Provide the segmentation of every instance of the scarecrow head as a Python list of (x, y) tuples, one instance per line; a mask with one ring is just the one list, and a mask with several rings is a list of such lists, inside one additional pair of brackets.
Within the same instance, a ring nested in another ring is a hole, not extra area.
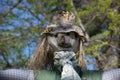
[(75, 26), (75, 15), (73, 13), (69, 12), (62, 11), (61, 13), (58, 13), (53, 17), (52, 24), (48, 25), (45, 30), (41, 33), (42, 37), (42, 39), (36, 50), (33, 55), (33, 59), (32, 57), (29, 67), (33, 69), (42, 69), (53, 68), (54, 64), (54, 58), (53, 60), (54, 52), (59, 51), (72, 51), (76, 53), (77, 55), (78, 53), (78, 65), (82, 67), (85, 67), (84, 60), (84, 56), (82, 47), (82, 43), (86, 41), (86, 37), (85, 39), (84, 34), (80, 27), (79, 28), (76, 24)]

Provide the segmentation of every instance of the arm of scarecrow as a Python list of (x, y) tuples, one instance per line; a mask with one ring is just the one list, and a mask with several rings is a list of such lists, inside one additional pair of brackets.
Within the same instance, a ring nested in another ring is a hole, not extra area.
[(13, 69), (9, 69), (7, 70), (1, 70), (0, 73), (0, 80), (34, 80), (34, 75), (32, 70), (23, 70)]

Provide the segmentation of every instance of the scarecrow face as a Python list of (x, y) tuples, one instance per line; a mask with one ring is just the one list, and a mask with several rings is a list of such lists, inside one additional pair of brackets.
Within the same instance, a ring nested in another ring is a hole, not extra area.
[(51, 34), (47, 36), (48, 44), (49, 42), (50, 47), (52, 47), (52, 50), (55, 51), (72, 51), (76, 52), (79, 48), (79, 39), (80, 41), (78, 34), (74, 32), (68, 32), (66, 33), (61, 33)]

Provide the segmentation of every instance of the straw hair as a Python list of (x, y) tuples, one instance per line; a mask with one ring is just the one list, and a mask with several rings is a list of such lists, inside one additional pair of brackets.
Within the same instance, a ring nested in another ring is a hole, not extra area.
[[(29, 65), (28, 63), (28, 68), (31, 69), (37, 70), (40, 69), (47, 69), (45, 68), (49, 67), (49, 70), (53, 65), (53, 55), (49, 48), (48, 41), (47, 42), (47, 37), (46, 37), (42, 39), (40, 44), (39, 44), (37, 48), (33, 54), (32, 60), (31, 58)], [(48, 54), (48, 52), (49, 52), (49, 53)]]
[(83, 41), (81, 39), (80, 42), (79, 53), (78, 60), (78, 64), (82, 69), (86, 69), (85, 58), (85, 54), (83, 48)]
[[(41, 42), (37, 47), (37, 48), (33, 54), (33, 56), (28, 65), (28, 68), (31, 69), (35, 70), (46, 69), (52, 70), (54, 65), (53, 55), (54, 51), (51, 50), (53, 49), (49, 46), (48, 42), (47, 37), (43, 37), (45, 38), (42, 38)], [(85, 56), (84, 51), (82, 45), (83, 47), (83, 42), (84, 41), (80, 40), (79, 50), (78, 63), (78, 67), (79, 65), (82, 69), (86, 69), (85, 60)]]

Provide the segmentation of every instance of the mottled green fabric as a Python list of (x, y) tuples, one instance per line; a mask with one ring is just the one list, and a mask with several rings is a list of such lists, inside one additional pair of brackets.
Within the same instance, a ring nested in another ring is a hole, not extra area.
[[(59, 71), (62, 71), (60, 67), (56, 66), (58, 67), (56, 70), (56, 68), (52, 71), (44, 70), (34, 71), (35, 76), (35, 80), (61, 80), (61, 72)], [(86, 77), (87, 79), (88, 80), (102, 80), (102, 75), (103, 71), (90, 71), (92, 70), (88, 71), (90, 70), (82, 71), (81, 70), (79, 67), (76, 67), (75, 69), (77, 73), (78, 73), (80, 77)]]
[(41, 70), (39, 71), (35, 71), (35, 80), (60, 80), (60, 74), (56, 73), (55, 71), (53, 72), (54, 71)]
[(83, 75), (82, 76), (87, 78), (87, 80), (102, 80), (102, 75), (103, 71), (98, 71), (86, 70), (87, 71), (83, 71)]

